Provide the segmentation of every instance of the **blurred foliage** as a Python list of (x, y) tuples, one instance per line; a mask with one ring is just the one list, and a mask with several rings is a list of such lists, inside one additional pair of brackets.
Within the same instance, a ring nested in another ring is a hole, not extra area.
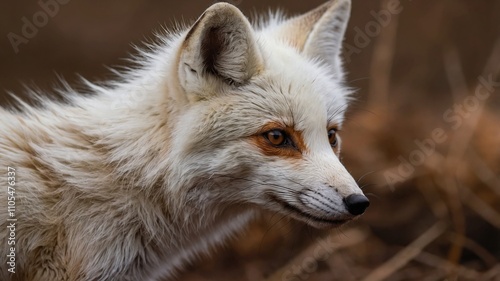
[[(243, 235), (211, 257), (202, 257), (179, 276), (179, 280), (309, 280), (500, 280), (500, 86), (491, 87), (490, 96), (474, 106), (471, 100), (476, 94), (476, 86), (489, 77), (499, 82), (500, 58), (500, 0), (417, 1), (401, 0), (401, 13), (392, 15), (386, 26), (380, 23), (380, 32), (368, 38), (367, 46), (356, 45), (358, 30), (363, 31), (391, 1), (357, 1), (353, 2), (353, 13), (345, 43), (360, 50), (346, 58), (349, 84), (358, 89), (357, 100), (350, 109), (347, 123), (343, 131), (343, 161), (371, 199), (372, 205), (362, 218), (341, 229), (330, 231), (319, 231), (272, 214), (266, 214)], [(57, 80), (55, 72), (74, 84), (78, 73), (92, 80), (105, 80), (111, 75), (102, 65), (125, 65), (123, 59), (132, 49), (130, 42), (137, 44), (152, 37), (151, 30), (160, 30), (160, 23), (172, 28), (174, 19), (193, 20), (215, 1), (82, 1), (72, 0), (44, 25), (28, 43), (19, 46), (19, 53), (15, 53), (7, 37), (0, 42), (0, 87), (22, 96), (22, 83), (33, 84), (48, 91)], [(0, 34), (20, 33), (24, 17), (31, 18), (40, 8), (37, 3), (3, 1), (0, 5)], [(281, 7), (293, 14), (300, 13), (319, 5), (322, 1), (262, 1), (238, 0), (233, 2), (247, 14), (265, 11), (269, 8)], [(433, 141), (433, 131), (442, 129), (440, 142)], [(9, 97), (1, 92), (0, 103), (9, 102)], [(318, 250), (326, 253), (321, 258), (317, 257)]]

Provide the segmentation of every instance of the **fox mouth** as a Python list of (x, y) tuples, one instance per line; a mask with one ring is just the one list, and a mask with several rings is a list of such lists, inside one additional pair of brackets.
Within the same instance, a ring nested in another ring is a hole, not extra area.
[(273, 201), (277, 203), (285, 209), (293, 214), (297, 215), (300, 217), (305, 218), (310, 221), (313, 221), (319, 223), (328, 224), (337, 226), (345, 223), (349, 221), (349, 219), (328, 219), (315, 216), (311, 214), (307, 213), (296, 207), (282, 200), (275, 196), (271, 195), (270, 197), (272, 201)]

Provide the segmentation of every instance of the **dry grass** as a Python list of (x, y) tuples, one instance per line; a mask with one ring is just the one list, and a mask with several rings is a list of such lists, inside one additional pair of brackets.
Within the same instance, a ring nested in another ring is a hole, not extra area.
[[(349, 67), (351, 82), (369, 76), (368, 83), (361, 88), (368, 93), (352, 109), (348, 121), (342, 133), (344, 162), (353, 175), (359, 178), (372, 203), (366, 214), (359, 220), (339, 230), (319, 231), (270, 213), (224, 250), (218, 250), (212, 258), (202, 258), (179, 276), (179, 280), (195, 281), (208, 280), (291, 280), (295, 281), (350, 280), (461, 280), (500, 281), (500, 87), (495, 88), (490, 97), (469, 115), (457, 129), (443, 119), (444, 112), (474, 94), (478, 75), (497, 77), (493, 80), (500, 81), (500, 42), (492, 47), (489, 55), (485, 50), (498, 34), (498, 13), (500, 1), (403, 1), (404, 11), (393, 19)], [(7, 39), (2, 41), (0, 79), (2, 87), (21, 94), (23, 82), (35, 81), (37, 85), (49, 88), (54, 79), (53, 71), (71, 77), (77, 72), (90, 79), (109, 73), (101, 65), (121, 64), (117, 59), (124, 56), (128, 42), (138, 42), (159, 23), (185, 15), (185, 19), (194, 19), (212, 2), (194, 1), (143, 1), (123, 0), (119, 6), (109, 1), (72, 1), (15, 56)], [(442, 128), (447, 137), (420, 165), (394, 185), (389, 185), (384, 175), (389, 172), (397, 173), (402, 158), (407, 159), (418, 146), (413, 141), (430, 138), (435, 128)], [(0, 27), (1, 33), (19, 32), (22, 26), (21, 18), (40, 10), (36, 3), (10, 1), (3, 11), (5, 20)], [(323, 1), (248, 1), (237, 1), (247, 14), (256, 6), (263, 8), (282, 6), (297, 13), (318, 5)], [(353, 27), (363, 27), (371, 18), (370, 9), (379, 10), (375, 1), (353, 1), (353, 15), (347, 41), (352, 44)], [(0, 103), (7, 100), (7, 96), (0, 93)], [(388, 3), (382, 0), (382, 8)]]

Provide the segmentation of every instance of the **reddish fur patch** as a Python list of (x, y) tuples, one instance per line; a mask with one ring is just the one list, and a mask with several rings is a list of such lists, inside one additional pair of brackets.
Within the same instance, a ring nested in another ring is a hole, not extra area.
[[(251, 138), (252, 143), (258, 147), (262, 152), (264, 154), (268, 156), (278, 156), (288, 158), (292, 158), (296, 159), (301, 158), (303, 153), (307, 150), (302, 134), (302, 132), (294, 130), (294, 128), (275, 122), (271, 122), (262, 127), (262, 129), (254, 135)], [(267, 132), (275, 129), (282, 130), (286, 133), (289, 138), (293, 141), (295, 147), (290, 146), (284, 147), (277, 147), (271, 144), (268, 139), (265, 138), (263, 134)]]

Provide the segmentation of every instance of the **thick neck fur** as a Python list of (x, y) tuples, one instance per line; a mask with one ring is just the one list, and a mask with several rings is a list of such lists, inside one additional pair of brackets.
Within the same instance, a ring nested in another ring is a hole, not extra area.
[[(88, 264), (89, 268), (76, 272), (68, 272), (67, 279), (91, 271), (97, 272), (103, 280), (115, 273), (108, 270), (123, 270), (116, 280), (144, 278), (147, 272), (154, 273), (158, 266), (169, 275), (186, 260), (211, 248), (213, 244), (243, 227), (253, 211), (226, 204), (217, 192), (208, 193), (205, 189), (213, 187), (205, 183), (195, 170), (181, 170), (171, 152), (171, 139), (183, 104), (174, 98), (163, 77), (154, 77), (155, 73), (150, 71), (151, 75), (120, 85), (105, 88), (91, 85), (97, 93), (93, 96), (85, 99), (74, 97), (71, 105), (62, 105), (46, 101), (42, 109), (26, 107), (23, 114), (13, 114), (2, 109), (0, 148), (2, 152), (0, 163), (3, 167), (10, 166), (17, 168), (19, 185), (19, 220), (24, 222), (19, 224), (19, 256), (34, 256), (35, 251), (55, 251), (62, 246), (68, 255), (64, 266), (77, 269), (69, 264)], [(30, 231), (29, 221), (34, 214), (23, 211), (23, 205), (28, 212), (39, 212), (45, 215), (47, 232), (63, 225), (73, 225), (67, 232), (52, 235), (64, 235), (70, 246), (54, 245), (52, 240), (33, 246), (23, 234), (23, 230)], [(31, 260), (21, 260), (19, 270), (29, 270)], [(26, 191), (20, 188), (30, 189), (37, 196), (23, 196)], [(86, 236), (87, 241), (72, 241)], [(81, 205), (81, 209), (75, 210), (74, 205)]]
[[(60, 260), (62, 266), (76, 270), (64, 276), (54, 275), (55, 280), (72, 280), (77, 276), (98, 276), (104, 280), (139, 280), (150, 274), (162, 275), (171, 274), (187, 260), (210, 249), (229, 235), (242, 228), (252, 215), (251, 209), (244, 210), (225, 203), (217, 192), (210, 193), (205, 190), (211, 187), (193, 170), (180, 172), (172, 155), (170, 141), (175, 130), (178, 102), (169, 96), (168, 87), (153, 81), (143, 83), (158, 95), (143, 96), (144, 90), (125, 92), (120, 87), (103, 89), (94, 97), (74, 100), (72, 105), (45, 104), (45, 109), (26, 108), (23, 115), (1, 111), (0, 163), (3, 167), (12, 166), (18, 171), (18, 220), (23, 222), (18, 226), (19, 262), (19, 276), (25, 275), (27, 280), (34, 278), (28, 271), (34, 261), (27, 257), (35, 257), (45, 251), (55, 255), (57, 251), (67, 252), (66, 260)], [(46, 241), (34, 243), (23, 232), (33, 231), (30, 224), (36, 225), (35, 217), (43, 213)], [(116, 103), (116, 98), (125, 101), (136, 98), (137, 103)], [(123, 85), (123, 89), (133, 89), (135, 84)], [(54, 240), (67, 241), (67, 245), (58, 245)], [(30, 192), (36, 196), (27, 196), (26, 192)], [(77, 264), (87, 265), (81, 269)]]

